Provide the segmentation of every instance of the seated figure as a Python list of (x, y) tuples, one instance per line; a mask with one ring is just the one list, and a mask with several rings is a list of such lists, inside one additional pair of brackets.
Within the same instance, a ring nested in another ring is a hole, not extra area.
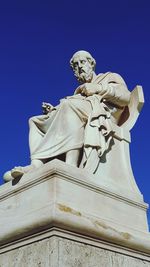
[(8, 171), (4, 176), (4, 180), (10, 180), (31, 171), (54, 158), (63, 159), (67, 164), (82, 168), (86, 168), (92, 172), (95, 173), (101, 158), (109, 150), (114, 133), (114, 124), (119, 125), (120, 118), (130, 101), (130, 93), (122, 77), (118, 74), (109, 72), (96, 75), (95, 70), (96, 61), (87, 51), (78, 51), (71, 58), (70, 63), (75, 76), (80, 84), (76, 89), (73, 95), (60, 100), (60, 104), (55, 107), (46, 103), (43, 104), (43, 115), (33, 117), (29, 119), (30, 132), (29, 133), (29, 143), (31, 158), (31, 163), (29, 166), (21, 167), (16, 167), (9, 172), (10, 179), (8, 176)]

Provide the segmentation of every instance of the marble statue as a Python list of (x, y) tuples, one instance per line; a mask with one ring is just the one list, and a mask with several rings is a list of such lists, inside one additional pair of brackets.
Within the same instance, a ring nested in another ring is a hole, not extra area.
[(29, 135), (29, 141), (31, 164), (24, 167), (16, 167), (4, 174), (4, 180), (10, 182), (0, 187), (0, 267), (16, 266), (58, 266), (60, 261), (62, 266), (117, 266), (146, 267), (150, 266), (150, 237), (146, 213), (148, 206), (144, 201), (133, 176), (129, 153), (130, 131), (134, 125), (140, 113), (144, 100), (142, 87), (138, 85), (130, 93), (123, 78), (118, 74), (109, 72), (96, 75), (95, 70), (96, 61), (87, 51), (78, 51), (72, 56), (70, 63), (76, 77), (80, 84), (75, 90), (74, 95), (63, 98), (57, 107), (45, 102), (42, 104), (43, 114), (29, 119), (30, 130)]
[(96, 62), (89, 52), (83, 51), (78, 51), (71, 57), (70, 64), (80, 85), (76, 89), (73, 95), (60, 100), (60, 104), (55, 107), (48, 103), (42, 103), (43, 115), (36, 116), (29, 119), (29, 125), (30, 129), (29, 136), (29, 143), (31, 158), (31, 164), (24, 167), (16, 167), (4, 174), (4, 180), (8, 181), (21, 176), (26, 173), (34, 170), (52, 159), (56, 158), (64, 160), (67, 164), (86, 169), (95, 174), (99, 167), (101, 159), (110, 152), (116, 132), (115, 127), (121, 128), (127, 114), (127, 108), (130, 103), (131, 94), (123, 78), (118, 74), (109, 72), (97, 74), (95, 72), (95, 68)]

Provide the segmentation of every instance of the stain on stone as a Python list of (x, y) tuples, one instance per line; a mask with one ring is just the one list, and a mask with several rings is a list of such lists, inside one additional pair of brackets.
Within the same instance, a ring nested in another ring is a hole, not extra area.
[(106, 229), (110, 228), (108, 227), (103, 223), (98, 221), (94, 221), (94, 224), (101, 227), (105, 229)]
[(123, 232), (120, 234), (127, 240), (128, 240), (132, 237), (131, 236), (129, 233)]
[[(132, 237), (132, 235), (126, 232), (121, 232), (117, 230), (112, 227), (111, 227), (104, 223), (100, 221), (96, 220), (92, 220), (92, 224), (93, 222), (95, 226), (98, 227), (102, 228), (106, 230), (114, 232), (123, 238), (127, 240), (131, 239)], [(79, 212), (67, 206), (61, 204), (57, 204), (59, 209), (60, 210), (64, 212), (66, 212), (77, 216), (81, 216), (83, 215)], [(86, 219), (89, 219), (87, 216)]]
[(102, 227), (102, 228), (107, 230), (107, 229), (117, 233), (117, 234), (122, 236), (124, 239), (129, 240), (132, 236), (132, 235), (126, 232), (122, 232), (118, 231), (115, 229), (106, 225), (107, 224), (98, 221), (94, 221), (95, 226)]
[(57, 204), (59, 209), (60, 210), (64, 212), (70, 213), (77, 216), (81, 216), (81, 213), (80, 212), (73, 209), (67, 206), (61, 204)]

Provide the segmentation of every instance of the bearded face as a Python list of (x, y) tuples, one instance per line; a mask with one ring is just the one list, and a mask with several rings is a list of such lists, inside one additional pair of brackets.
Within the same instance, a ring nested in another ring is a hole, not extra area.
[(73, 61), (73, 68), (74, 74), (79, 82), (82, 83), (91, 82), (91, 81), (93, 77), (93, 67), (90, 61), (84, 56), (79, 55), (75, 57)]

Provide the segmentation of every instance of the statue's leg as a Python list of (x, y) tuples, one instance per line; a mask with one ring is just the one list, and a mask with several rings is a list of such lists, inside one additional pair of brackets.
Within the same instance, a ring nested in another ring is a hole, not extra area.
[[(37, 129), (37, 123), (34, 124), (33, 119), (30, 123), (30, 143), (31, 159), (43, 159), (43, 160), (56, 158), (63, 154), (67, 154), (66, 158), (66, 162), (77, 166), (76, 154), (79, 155), (79, 152), (74, 152), (79, 149), (79, 151), (82, 149), (84, 140), (84, 132), (86, 123), (88, 119), (89, 113), (91, 113), (91, 106), (90, 102), (83, 99), (76, 99), (72, 98), (70, 99), (63, 99), (60, 104), (54, 112), (50, 115), (48, 120), (43, 121), (43, 125), (39, 120), (41, 132), (41, 136), (37, 137), (40, 135), (39, 129), (39, 125)], [(73, 160), (71, 155), (75, 153), (75, 155), (73, 158)], [(33, 145), (31, 140), (33, 139)], [(72, 153), (70, 152), (72, 149)]]
[(42, 166), (44, 164), (42, 160), (38, 159), (35, 159), (31, 161), (31, 164), (24, 167), (21, 166), (15, 167), (11, 170), (11, 176), (14, 178), (24, 176), (22, 175), (28, 172), (33, 171), (37, 168)]
[(44, 123), (44, 117), (46, 116), (42, 115), (44, 116), (39, 116), (31, 117), (29, 120), (29, 142), (30, 154), (33, 154), (34, 153), (41, 142), (43, 138), (44, 133), (41, 130), (40, 132), (39, 126), (37, 128), (37, 124), (39, 125), (41, 123), (42, 125), (42, 120)]
[(78, 166), (79, 156), (80, 158), (81, 149), (73, 149), (75, 150), (71, 150), (66, 153), (66, 163), (73, 166)]
[(76, 99), (65, 99), (61, 102), (56, 111), (51, 113), (48, 118), (42, 116), (32, 117), (29, 121), (30, 131), (29, 138), (29, 142), (31, 157), (31, 164), (27, 166), (23, 167), (17, 167), (11, 170), (11, 174), (14, 178), (22, 175), (28, 172), (32, 171), (36, 168), (40, 167), (44, 161), (58, 156), (64, 153), (66, 154), (66, 163), (74, 166), (78, 166), (80, 156), (80, 152), (82, 149), (84, 137), (84, 127), (88, 118), (88, 116), (91, 111), (91, 106), (90, 102), (83, 99)]

